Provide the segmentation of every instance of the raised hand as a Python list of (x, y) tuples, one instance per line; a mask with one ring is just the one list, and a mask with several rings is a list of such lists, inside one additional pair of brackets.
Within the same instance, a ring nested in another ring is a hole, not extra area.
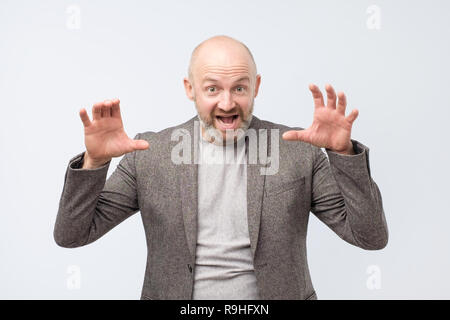
[[(312, 126), (304, 130), (291, 130), (284, 133), (282, 137), (285, 140), (290, 140), (303, 141), (319, 147), (327, 148), (333, 151), (345, 154), (354, 154), (353, 150), (353, 146), (350, 140), (352, 125), (358, 115), (358, 110), (354, 109), (346, 118), (345, 111), (347, 103), (345, 95), (342, 91), (336, 94), (332, 86), (328, 84), (325, 88), (327, 93), (327, 106), (325, 107), (322, 93), (316, 85), (310, 84), (309, 88), (313, 96), (315, 107)], [(339, 102), (336, 103), (337, 97)]]
[(148, 141), (142, 140), (133, 140), (128, 137), (124, 130), (120, 110), (120, 101), (116, 99), (114, 100), (107, 100), (94, 104), (92, 109), (93, 121), (91, 122), (86, 110), (84, 108), (80, 110), (79, 114), (84, 126), (86, 152), (85, 153), (83, 168), (96, 168), (108, 162), (114, 157), (118, 157), (130, 152), (137, 150), (143, 150), (149, 147)]

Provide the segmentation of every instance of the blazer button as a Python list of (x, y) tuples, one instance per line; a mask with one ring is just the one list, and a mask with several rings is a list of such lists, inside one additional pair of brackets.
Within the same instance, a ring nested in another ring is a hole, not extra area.
[(187, 265), (190, 273), (192, 273), (193, 269), (191, 265), (192, 264), (189, 264)]

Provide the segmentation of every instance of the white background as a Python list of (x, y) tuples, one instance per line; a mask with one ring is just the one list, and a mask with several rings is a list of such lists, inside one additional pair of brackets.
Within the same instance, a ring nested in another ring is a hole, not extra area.
[[(82, 106), (90, 110), (94, 102), (120, 97), (126, 131), (131, 136), (144, 131), (155, 131), (184, 122), (196, 114), (194, 105), (186, 98), (182, 84), (191, 52), (198, 43), (214, 35), (225, 34), (245, 42), (254, 55), (262, 81), (255, 103), (255, 115), (262, 119), (293, 126), (308, 127), (312, 120), (313, 102), (307, 85), (312, 82), (322, 87), (328, 82), (347, 94), (349, 109), (358, 108), (360, 112), (351, 136), (369, 147), (372, 176), (381, 190), (390, 234), (389, 245), (381, 251), (365, 251), (344, 242), (315, 217), (311, 217), (308, 236), (308, 260), (314, 286), (320, 299), (450, 299), (450, 221), (448, 205), (449, 158), (448, 143), (450, 47), (450, 3), (446, 1), (333, 1), (105, 1), (34, 1), (0, 0), (0, 299), (139, 299), (142, 286), (146, 259), (145, 237), (139, 212), (92, 244), (78, 249), (59, 248), (53, 240), (53, 229), (66, 168), (70, 158), (84, 150), (83, 131), (78, 112)], [(379, 29), (374, 29), (373, 13), (366, 12), (372, 4), (381, 10)], [(70, 265), (78, 268), (79, 289), (72, 287), (74, 275), (68, 272)], [(120, 160), (113, 159), (109, 175)]]

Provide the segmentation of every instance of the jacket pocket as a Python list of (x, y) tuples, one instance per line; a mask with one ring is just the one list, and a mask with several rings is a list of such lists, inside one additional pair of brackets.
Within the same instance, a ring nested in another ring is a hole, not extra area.
[(277, 183), (275, 183), (265, 187), (265, 195), (268, 196), (273, 196), (290, 190), (303, 185), (305, 184), (305, 178), (304, 176), (302, 177), (293, 179), (293, 180)]

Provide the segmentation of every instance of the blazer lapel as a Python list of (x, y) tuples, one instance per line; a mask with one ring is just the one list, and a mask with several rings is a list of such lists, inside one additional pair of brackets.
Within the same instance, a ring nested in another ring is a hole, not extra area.
[(188, 164), (183, 164), (177, 165), (178, 169), (179, 189), (181, 200), (181, 212), (183, 217), (184, 227), (187, 242), (192, 258), (195, 259), (196, 252), (197, 232), (198, 200), (198, 165), (196, 160), (197, 152), (197, 147), (198, 131), (194, 130), (197, 117), (195, 117), (186, 123), (184, 129), (188, 130), (191, 141), (191, 162)]
[[(259, 235), (263, 196), (265, 181), (265, 175), (260, 172), (265, 169), (266, 165), (260, 163), (259, 158), (256, 163), (249, 163), (248, 153), (249, 147), (249, 140), (247, 136), (246, 142), (247, 154), (247, 214), (251, 248), (254, 257), (255, 255)], [(261, 127), (261, 122), (257, 117), (253, 116), (249, 129), (253, 129), (256, 131), (257, 141), (257, 147), (256, 149), (259, 157), (259, 130)]]

